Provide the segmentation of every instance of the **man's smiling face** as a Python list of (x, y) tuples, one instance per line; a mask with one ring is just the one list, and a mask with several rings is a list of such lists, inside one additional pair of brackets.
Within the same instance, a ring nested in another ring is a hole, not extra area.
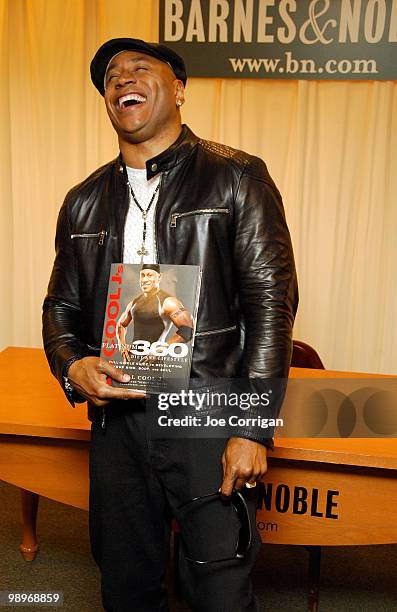
[(109, 117), (120, 139), (131, 144), (135, 144), (161, 138), (180, 124), (180, 114), (177, 108), (177, 99), (183, 99), (183, 83), (177, 79), (169, 65), (155, 58), (137, 51), (125, 51), (115, 56), (111, 61), (105, 76), (105, 103)]
[(160, 283), (160, 275), (157, 271), (147, 268), (140, 271), (140, 286), (142, 291), (147, 294), (158, 290)]

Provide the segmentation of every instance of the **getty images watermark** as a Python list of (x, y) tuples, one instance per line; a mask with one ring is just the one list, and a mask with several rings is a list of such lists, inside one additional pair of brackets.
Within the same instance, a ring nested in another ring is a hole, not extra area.
[[(283, 426), (283, 418), (270, 418), (259, 415), (261, 414), (252, 415), (252, 410), (267, 408), (271, 405), (272, 390), (260, 393), (246, 393), (212, 391), (208, 389), (203, 392), (181, 390), (179, 393), (159, 393), (157, 400), (158, 410), (168, 412), (159, 416), (157, 422), (160, 427), (172, 427), (183, 428), (187, 427), (234, 428), (248, 428), (257, 427), (266, 429)], [(176, 407), (192, 408), (196, 414), (186, 414), (177, 417), (169, 415), (169, 410)], [(225, 417), (214, 414), (214, 409), (221, 409), (223, 414), (226, 408), (230, 410), (239, 409), (241, 414), (233, 412)], [(201, 413), (206, 410), (206, 414)], [(250, 414), (245, 413), (250, 410)]]
[(242, 432), (261, 431), (264, 438), (273, 436), (276, 428), (282, 428), (284, 424), (283, 419), (278, 414), (285, 388), (285, 381), (276, 381), (218, 380), (195, 388), (174, 390), (160, 393), (149, 400), (150, 425), (153, 437), (231, 437)]

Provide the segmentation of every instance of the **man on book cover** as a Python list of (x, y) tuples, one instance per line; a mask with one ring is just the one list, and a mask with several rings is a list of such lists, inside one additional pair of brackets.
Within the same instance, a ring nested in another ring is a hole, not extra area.
[[(130, 301), (117, 324), (116, 333), (120, 350), (124, 363), (131, 362), (131, 344), (144, 340), (151, 344), (155, 342), (167, 345), (174, 343), (186, 343), (192, 339), (194, 325), (192, 316), (177, 298), (167, 293), (160, 288), (161, 277), (160, 266), (156, 264), (142, 264), (139, 281), (142, 293)], [(130, 343), (126, 343), (127, 327), (133, 323), (133, 338)], [(169, 339), (168, 336), (173, 325), (176, 327), (176, 331)]]
[[(107, 385), (107, 378), (126, 383), (131, 378), (99, 356), (111, 263), (192, 265), (201, 267), (202, 278), (190, 379), (206, 386), (207, 379), (239, 380), (239, 388), (287, 377), (292, 349), (292, 328), (297, 305), (297, 285), (292, 249), (281, 197), (263, 161), (255, 156), (196, 136), (181, 120), (187, 77), (184, 60), (167, 46), (130, 38), (110, 39), (99, 48), (91, 63), (91, 79), (105, 102), (106, 111), (117, 134), (120, 154), (69, 191), (59, 214), (56, 241), (56, 257), (43, 309), (43, 338), (48, 361), (71, 403), (87, 400), (92, 427), (90, 454), (90, 532), (92, 553), (101, 571), (103, 609), (114, 612), (164, 612), (168, 609), (165, 582), (171, 516), (176, 517), (181, 530), (180, 573), (184, 597), (194, 612), (251, 612), (258, 609), (249, 576), (261, 545), (255, 522), (258, 489), (254, 485), (265, 475), (267, 450), (274, 447), (267, 431), (245, 420), (230, 438), (170, 438), (156, 439), (149, 427), (144, 394), (127, 388)], [(249, 413), (251, 417), (259, 413), (252, 397)], [(281, 406), (273, 404), (275, 416)]]

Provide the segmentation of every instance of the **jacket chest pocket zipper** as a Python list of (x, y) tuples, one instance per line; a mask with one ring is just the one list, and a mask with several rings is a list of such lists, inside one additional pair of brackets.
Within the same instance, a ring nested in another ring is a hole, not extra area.
[(237, 325), (227, 327), (213, 330), (212, 330), (200, 332), (196, 332), (195, 336), (197, 337), (201, 337), (213, 335), (222, 333), (227, 332), (233, 331), (237, 329)]
[(71, 234), (71, 239), (82, 238), (90, 239), (93, 238), (97, 238), (98, 240), (98, 245), (102, 246), (104, 244), (104, 240), (107, 234), (107, 231), (103, 230), (99, 231), (101, 232), (93, 233), (87, 233)]
[(228, 214), (231, 210), (228, 208), (208, 208), (204, 209), (197, 209), (197, 210), (178, 213), (172, 213), (171, 216), (170, 227), (175, 228), (177, 225), (177, 220), (184, 217), (196, 215), (211, 214)]

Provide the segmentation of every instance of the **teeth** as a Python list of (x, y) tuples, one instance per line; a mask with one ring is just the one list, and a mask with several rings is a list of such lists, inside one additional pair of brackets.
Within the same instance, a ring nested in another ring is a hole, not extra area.
[(147, 101), (145, 100), (147, 99), (140, 95), (135, 93), (131, 93), (121, 97), (118, 101), (119, 107), (121, 108), (125, 102), (130, 101), (143, 102)]

